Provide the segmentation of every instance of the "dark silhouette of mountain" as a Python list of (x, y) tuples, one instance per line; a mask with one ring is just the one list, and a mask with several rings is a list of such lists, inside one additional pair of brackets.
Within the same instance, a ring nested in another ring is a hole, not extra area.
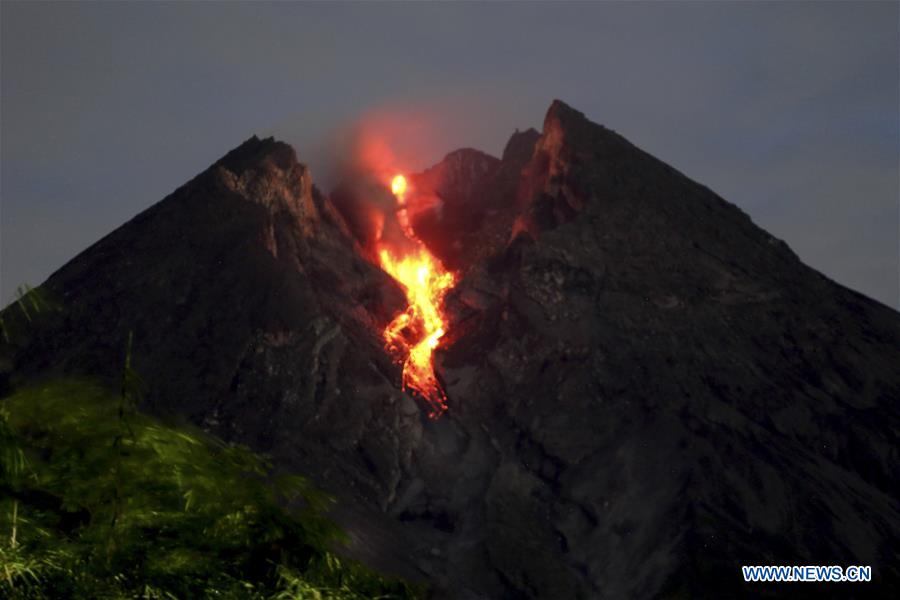
[[(629, 598), (806, 595), (895, 596), (900, 590), (900, 470), (900, 314), (818, 274), (735, 206), (561, 102), (552, 103), (541, 132), (515, 133), (500, 160), (471, 149), (450, 153), (440, 164), (412, 178), (420, 190), (441, 200), (413, 221), (418, 234), (460, 277), (447, 299), (450, 329), (436, 356), (436, 371), (447, 389), (450, 410), (436, 422), (424, 418), (427, 410), (399, 388), (399, 370), (382, 348), (379, 332), (404, 302), (398, 286), (368, 261), (357, 228), (318, 191), (288, 145), (251, 138), (189, 183), (73, 259), (41, 287), (64, 308), (33, 322), (30, 336), (11, 348), (10, 384), (55, 373), (89, 373), (113, 379), (120, 370), (124, 338), (134, 330), (134, 366), (150, 384), (146, 408), (161, 415), (180, 415), (224, 437), (270, 453), (281, 467), (306, 473), (340, 499), (334, 517), (352, 534), (348, 553), (386, 571), (429, 581), (439, 598)], [(740, 566), (759, 564), (872, 565), (874, 582), (867, 584), (744, 584)]]

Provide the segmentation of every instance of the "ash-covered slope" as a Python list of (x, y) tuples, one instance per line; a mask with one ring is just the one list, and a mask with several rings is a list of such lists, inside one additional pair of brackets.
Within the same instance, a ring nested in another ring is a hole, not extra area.
[[(450, 411), (437, 422), (397, 387), (398, 371), (381, 348), (378, 333), (403, 300), (388, 277), (362, 259), (357, 242), (331, 204), (311, 187), (308, 174), (283, 143), (251, 139), (178, 191), (75, 258), (42, 286), (61, 301), (63, 311), (31, 326), (32, 336), (13, 349), (14, 380), (44, 376), (50, 371), (117, 375), (128, 330), (135, 333), (135, 365), (151, 387), (147, 407), (160, 413), (182, 414), (222, 435), (270, 452), (282, 466), (308, 473), (342, 500), (335, 516), (352, 532), (351, 553), (385, 569), (430, 580), (439, 598), (619, 598), (756, 596), (785, 590), (741, 583), (741, 564), (871, 564), (875, 580), (864, 593), (897, 593), (900, 526), (898, 455), (900, 377), (900, 314), (821, 277), (734, 206), (560, 102), (553, 102), (541, 132), (515, 134), (501, 160), (470, 150), (458, 151), (413, 181), (442, 199), (441, 211), (420, 215), (415, 229), (462, 277), (446, 303), (452, 321), (436, 368), (448, 391)], [(827, 593), (834, 589), (811, 586), (790, 590), (795, 595)]]

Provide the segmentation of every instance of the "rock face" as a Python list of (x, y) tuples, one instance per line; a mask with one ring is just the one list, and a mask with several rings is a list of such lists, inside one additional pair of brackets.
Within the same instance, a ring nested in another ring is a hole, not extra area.
[(419, 193), (432, 194), (441, 200), (438, 209), (419, 214), (413, 223), (418, 234), (450, 270), (459, 271), (497, 255), (504, 250), (509, 240), (512, 224), (518, 214), (521, 202), (517, 198), (521, 173), (530, 159), (539, 135), (534, 129), (522, 133), (516, 132), (508, 143), (501, 160), (473, 149), (463, 149), (450, 153), (439, 164), (412, 178)]
[[(756, 597), (784, 590), (741, 581), (741, 564), (873, 565), (873, 581), (865, 592), (896, 596), (899, 580), (900, 314), (830, 281), (800, 262), (785, 244), (754, 225), (739, 209), (557, 100), (548, 111), (542, 130), (514, 134), (501, 160), (470, 150), (460, 150), (413, 179), (419, 189), (442, 198), (441, 208), (422, 213), (414, 224), (423, 239), (461, 278), (446, 300), (452, 323), (436, 367), (448, 391), (450, 411), (437, 422), (397, 387), (399, 372), (380, 348), (379, 331), (403, 301), (388, 277), (361, 258), (359, 244), (338, 211), (316, 191), (289, 146), (254, 137), (179, 190), (79, 255), (43, 284), (64, 310), (33, 325), (31, 337), (11, 349), (14, 381), (62, 371), (117, 376), (126, 332), (135, 332), (135, 366), (150, 384), (147, 409), (183, 416), (224, 436), (269, 452), (285, 468), (306, 472), (341, 499), (334, 516), (352, 533), (348, 552), (380, 568), (431, 582), (436, 598), (567, 598)], [(809, 585), (791, 594), (821, 594), (826, 589)]]

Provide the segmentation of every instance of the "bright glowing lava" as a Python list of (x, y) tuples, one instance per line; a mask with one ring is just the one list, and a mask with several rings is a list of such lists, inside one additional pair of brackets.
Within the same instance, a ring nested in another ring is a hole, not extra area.
[(402, 202), (405, 198), (405, 194), (407, 187), (407, 183), (406, 178), (401, 174), (397, 174), (392, 180), (391, 185), (392, 193)]
[(447, 409), (446, 395), (434, 373), (433, 353), (446, 331), (446, 321), (442, 313), (444, 297), (454, 284), (453, 274), (445, 270), (438, 259), (432, 255), (414, 235), (409, 225), (405, 199), (407, 184), (405, 177), (398, 175), (393, 178), (391, 188), (398, 201), (398, 218), (406, 234), (416, 245), (416, 250), (399, 257), (384, 245), (379, 248), (379, 259), (382, 268), (403, 286), (408, 304), (406, 310), (398, 315), (384, 330), (383, 335), (389, 351), (404, 361), (402, 379), (403, 389), (415, 391), (427, 401), (430, 408), (429, 417), (437, 418)]

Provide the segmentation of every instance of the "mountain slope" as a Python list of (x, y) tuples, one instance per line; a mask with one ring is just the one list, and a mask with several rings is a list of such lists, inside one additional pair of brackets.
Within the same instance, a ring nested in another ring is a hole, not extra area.
[(544, 525), (541, 540), (523, 548), (521, 534), (497, 530), (486, 541), (491, 556), (515, 557), (499, 567), (508, 579), (544, 598), (558, 582), (532, 582), (549, 557), (537, 551), (556, 537), (575, 587), (589, 580), (591, 597), (654, 596), (665, 591), (707, 596), (714, 590), (732, 596), (738, 588), (740, 564), (872, 564), (881, 579), (896, 587), (900, 511), (896, 500), (900, 383), (900, 314), (837, 285), (800, 263), (785, 245), (758, 228), (734, 206), (561, 103), (552, 106), (519, 191), (527, 206), (512, 228), (513, 243), (500, 260), (470, 274), (456, 289), (461, 336), (449, 346), (444, 366), (453, 415), (494, 423), (498, 411), (509, 419), (495, 434), (505, 452), (488, 492), (487, 521), (503, 515), (511, 503)]
[[(866, 590), (897, 591), (900, 517), (898, 472), (900, 314), (830, 281), (801, 263), (786, 245), (755, 226), (741, 210), (557, 100), (547, 113), (542, 132), (516, 133), (500, 160), (469, 149), (455, 152), (428, 172), (410, 176), (422, 192), (441, 197), (440, 209), (420, 214), (413, 226), (435, 253), (459, 272), (459, 283), (446, 300), (451, 325), (437, 356), (437, 373), (447, 387), (450, 411), (437, 422), (398, 387), (399, 371), (380, 346), (379, 330), (402, 305), (402, 294), (387, 276), (361, 258), (365, 253), (330, 200), (319, 195), (287, 145), (253, 138), (175, 193), (105, 238), (53, 275), (41, 288), (61, 299), (63, 312), (34, 324), (32, 337), (11, 350), (14, 382), (55, 372), (115, 374), (127, 330), (135, 331), (135, 368), (160, 387), (146, 407), (159, 414), (175, 414), (271, 454), (282, 468), (301, 470), (343, 500), (335, 516), (355, 537), (350, 552), (379, 568), (428, 579), (439, 598), (599, 598), (679, 596), (754, 596), (778, 591), (741, 583), (741, 564), (871, 564), (876, 580)], [(791, 593), (822, 593), (815, 585)]]

